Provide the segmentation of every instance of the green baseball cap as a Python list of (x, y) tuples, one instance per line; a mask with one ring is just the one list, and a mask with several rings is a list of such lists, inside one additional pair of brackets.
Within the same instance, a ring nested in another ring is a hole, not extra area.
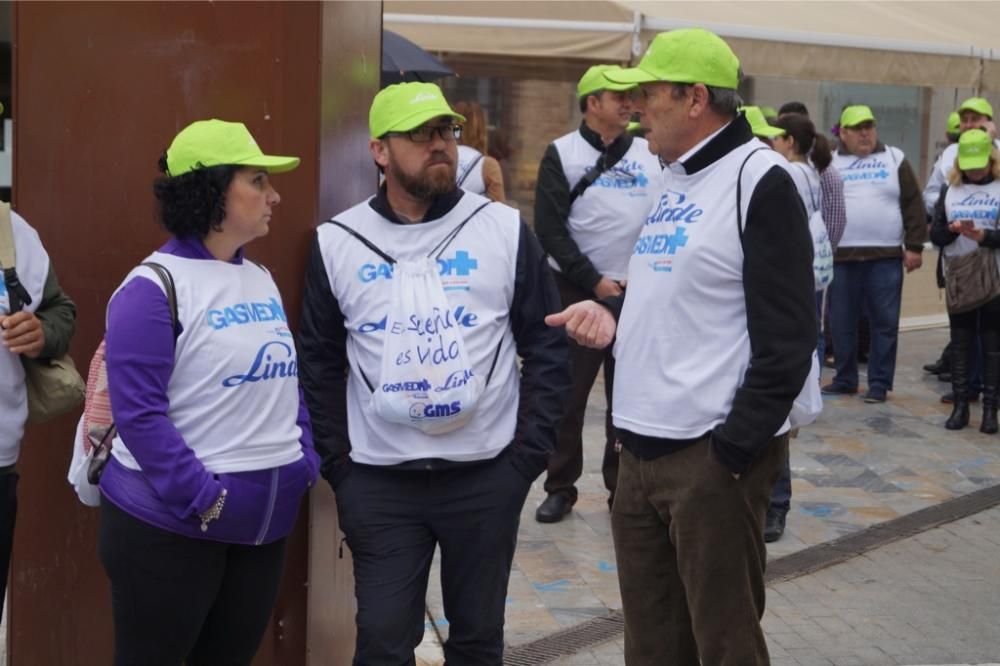
[(779, 114), (775, 108), (771, 106), (761, 106), (760, 109), (765, 119), (777, 118)]
[(620, 92), (635, 88), (637, 84), (628, 84), (616, 83), (611, 81), (605, 77), (605, 72), (612, 71), (622, 71), (621, 67), (617, 65), (594, 65), (587, 70), (581, 78), (577, 86), (577, 95), (578, 99), (590, 94), (605, 90)]
[(760, 107), (756, 106), (744, 106), (739, 109), (745, 116), (751, 127), (752, 132), (755, 136), (770, 139), (786, 135), (786, 130), (769, 125)]
[(243, 123), (212, 119), (193, 122), (178, 133), (167, 150), (167, 160), (168, 176), (175, 177), (188, 173), (198, 168), (231, 165), (262, 168), (271, 173), (287, 172), (295, 168), (301, 163), (299, 157), (265, 155)]
[(993, 119), (993, 107), (987, 100), (979, 97), (973, 97), (964, 100), (957, 110), (960, 114), (963, 111), (970, 110)]
[(957, 111), (953, 111), (948, 115), (946, 133), (949, 134), (960, 134), (960, 115)]
[(652, 40), (644, 56), (636, 67), (619, 71), (605, 73), (605, 77), (614, 82), (636, 84), (663, 81), (677, 83), (700, 83), (710, 86), (727, 89), (738, 88), (740, 67), (739, 61), (726, 42), (714, 33), (698, 28), (689, 28), (660, 33)]
[(865, 105), (853, 105), (845, 108), (842, 112), (839, 125), (843, 128), (852, 128), (869, 121), (875, 122), (875, 117), (870, 108)]
[(988, 133), (980, 129), (974, 129), (963, 132), (959, 140), (958, 159), (959, 170), (980, 169), (988, 165), (993, 149), (993, 143)]
[(413, 130), (434, 117), (449, 116), (464, 122), (466, 118), (451, 109), (439, 87), (434, 83), (406, 82), (388, 86), (377, 94), (372, 103), (369, 114), (370, 137), (379, 138), (390, 132), (403, 132)]

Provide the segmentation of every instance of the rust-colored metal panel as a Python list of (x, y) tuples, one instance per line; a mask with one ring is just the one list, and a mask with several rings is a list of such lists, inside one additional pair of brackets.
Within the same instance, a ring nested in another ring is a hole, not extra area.
[[(78, 331), (70, 351), (84, 368), (101, 336), (106, 301), (126, 271), (165, 239), (154, 223), (151, 187), (159, 154), (178, 130), (195, 119), (210, 117), (244, 121), (266, 151), (302, 156), (300, 169), (273, 179), (281, 197), (270, 236), (251, 245), (250, 254), (273, 270), (294, 326), (297, 322), (305, 257), (315, 223), (374, 190), (374, 169), (356, 148), (367, 135), (365, 109), (378, 84), (381, 3), (70, 3), (13, 3), (14, 205), (39, 231), (63, 283), (79, 308)], [(96, 513), (79, 505), (65, 480), (74, 418), (29, 429), (20, 459), (20, 512), (12, 565), (8, 647), (11, 666), (90, 666), (111, 661), (112, 641), (108, 585), (95, 553)], [(306, 664), (307, 559), (310, 554), (306, 509), (291, 542), (286, 574), (271, 630), (267, 634), (254, 666)], [(354, 600), (349, 584), (314, 602), (325, 607), (350, 607)], [(335, 563), (318, 571), (342, 580), (345, 565)], [(374, 79), (367, 78), (365, 67), (374, 67)]]

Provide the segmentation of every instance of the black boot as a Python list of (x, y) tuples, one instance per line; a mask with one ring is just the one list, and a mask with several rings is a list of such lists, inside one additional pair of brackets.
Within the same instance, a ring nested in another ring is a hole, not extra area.
[(950, 342), (942, 351), (940, 358), (933, 363), (924, 365), (923, 368), (928, 373), (933, 374), (948, 373), (950, 370)]
[(968, 360), (971, 338), (971, 331), (960, 330), (952, 330), (950, 350), (951, 354), (951, 371), (954, 400), (952, 413), (945, 424), (945, 428), (951, 430), (960, 430), (967, 426), (969, 421), (968, 365)]
[(984, 355), (983, 374), (983, 413), (980, 431), (987, 434), (992, 434), (998, 432), (997, 412), (998, 408), (998, 393), (1000, 393), (1000, 353), (987, 351)]

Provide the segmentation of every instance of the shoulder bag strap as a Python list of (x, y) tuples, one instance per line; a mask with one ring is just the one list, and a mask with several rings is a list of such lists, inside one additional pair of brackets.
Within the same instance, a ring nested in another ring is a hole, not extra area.
[(386, 253), (364, 236), (355, 230), (340, 222), (334, 219), (326, 221), (342, 229), (357, 239), (369, 249), (391, 265), (395, 264), (396, 260)]
[(627, 135), (627, 139), (615, 150), (609, 148), (601, 153), (595, 163), (575, 185), (570, 191), (570, 207), (578, 197), (599, 178), (601, 174), (611, 168), (621, 160), (631, 147), (633, 139), (632, 135)]
[(175, 339), (179, 336), (179, 321), (177, 300), (175, 284), (173, 277), (169, 270), (161, 264), (154, 262), (144, 262), (141, 265), (149, 268), (155, 272), (165, 289), (169, 307), (172, 327)]
[(491, 201), (487, 201), (478, 207), (451, 231), (426, 255), (435, 259), (439, 259), (441, 255), (447, 248), (458, 234), (471, 219), (486, 207), (495, 202)]

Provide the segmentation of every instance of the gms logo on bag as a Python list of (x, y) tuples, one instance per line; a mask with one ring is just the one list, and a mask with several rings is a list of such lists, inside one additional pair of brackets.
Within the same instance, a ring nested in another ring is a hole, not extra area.
[[(469, 279), (473, 271), (479, 269), (479, 261), (468, 252), (470, 251), (459, 249), (450, 257), (442, 257), (436, 260), (439, 274), (445, 291), (470, 291)], [(392, 280), (393, 268), (390, 264), (384, 262), (378, 264), (366, 263), (359, 267), (356, 273), (359, 281), (363, 283), (370, 283), (381, 279)]]

